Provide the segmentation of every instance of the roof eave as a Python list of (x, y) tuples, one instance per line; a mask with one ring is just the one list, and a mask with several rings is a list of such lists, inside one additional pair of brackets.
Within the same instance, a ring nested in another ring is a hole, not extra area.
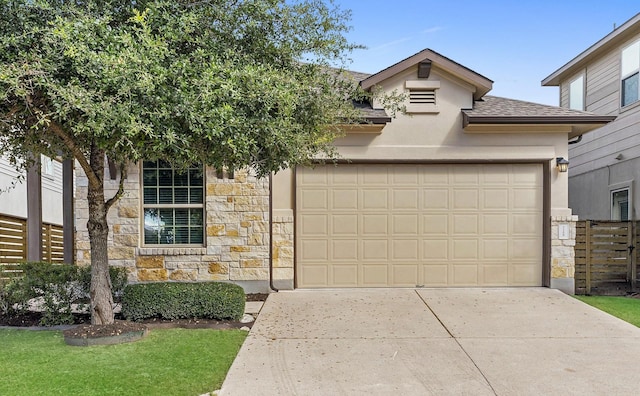
[(474, 94), (474, 99), (479, 99), (492, 89), (493, 81), (466, 67), (430, 49), (425, 49), (379, 72), (368, 77), (360, 82), (361, 86), (365, 91), (385, 80), (425, 60), (429, 60), (443, 69), (476, 87), (476, 91)]
[(600, 52), (607, 50), (611, 46), (624, 40), (630, 35), (633, 34), (632, 29), (636, 25), (640, 26), (640, 12), (633, 17), (614, 30), (558, 69), (541, 81), (541, 86), (558, 86), (563, 77), (574, 72), (579, 66), (587, 62), (589, 58)]
[(507, 124), (520, 125), (527, 124), (531, 125), (538, 124), (546, 125), (553, 124), (605, 124), (615, 120), (616, 116), (556, 116), (552, 117), (536, 116), (475, 116), (465, 114), (464, 116), (465, 126), (469, 124)]

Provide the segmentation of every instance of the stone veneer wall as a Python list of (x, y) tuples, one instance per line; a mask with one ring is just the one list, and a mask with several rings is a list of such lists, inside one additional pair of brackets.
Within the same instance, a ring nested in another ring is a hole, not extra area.
[[(574, 294), (575, 290), (575, 256), (576, 234), (576, 224), (579, 216), (573, 215), (571, 216), (555, 216), (551, 218), (551, 275), (550, 284), (551, 288), (559, 289), (569, 294)], [(569, 239), (559, 239), (559, 224), (567, 224), (569, 227)]]
[[(125, 194), (109, 211), (108, 222), (110, 227), (109, 240), (109, 253), (110, 265), (128, 268), (130, 282), (167, 281), (232, 281), (243, 285), (247, 291), (267, 291), (269, 275), (269, 201), (268, 179), (258, 179), (244, 171), (236, 171), (234, 179), (218, 179), (214, 170), (206, 170), (205, 226), (206, 246), (182, 248), (164, 247), (141, 247), (141, 224), (142, 204), (140, 198), (140, 167), (132, 163), (128, 168), (128, 176), (125, 182)], [(274, 279), (285, 281), (285, 285), (293, 286), (293, 216), (274, 217)], [(87, 180), (81, 168), (77, 167), (76, 190), (76, 233), (77, 265), (90, 265), (90, 249), (86, 223), (88, 219), (87, 190)], [(107, 180), (105, 192), (107, 198), (117, 192), (118, 180)]]

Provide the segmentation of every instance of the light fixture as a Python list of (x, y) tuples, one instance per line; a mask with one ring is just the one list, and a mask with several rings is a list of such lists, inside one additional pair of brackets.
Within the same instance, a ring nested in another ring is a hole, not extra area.
[(562, 157), (557, 157), (556, 160), (556, 164), (558, 171), (563, 173), (568, 171), (569, 161)]

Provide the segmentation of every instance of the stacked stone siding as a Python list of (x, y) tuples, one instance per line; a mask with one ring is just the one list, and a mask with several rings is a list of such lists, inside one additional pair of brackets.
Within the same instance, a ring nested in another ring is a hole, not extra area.
[[(551, 218), (551, 276), (552, 288), (555, 282), (558, 285), (566, 285), (560, 288), (564, 291), (573, 294), (574, 290), (575, 262), (576, 224), (578, 220), (578, 216), (556, 216)], [(569, 235), (568, 239), (559, 239), (559, 228), (560, 224), (566, 224), (569, 228)]]
[[(268, 179), (259, 179), (244, 171), (236, 172), (233, 179), (228, 178), (218, 179), (214, 170), (206, 170), (205, 226), (206, 244), (200, 247), (141, 246), (142, 224), (142, 210), (140, 176), (140, 167), (132, 163), (128, 169), (124, 195), (109, 212), (108, 221), (110, 227), (109, 240), (109, 253), (110, 265), (128, 268), (131, 282), (168, 281), (207, 281), (214, 280), (237, 281), (265, 281), (269, 279), (269, 190)], [(87, 192), (87, 179), (78, 168), (76, 197), (77, 251), (77, 264), (82, 265), (90, 264), (90, 248), (86, 223), (88, 219)], [(118, 180), (107, 179), (105, 193), (108, 198), (117, 192)], [(286, 264), (292, 280), (293, 262), (291, 258), (291, 263)], [(293, 238), (292, 225), (285, 230), (290, 231), (288, 237)], [(294, 245), (292, 238), (288, 246)]]

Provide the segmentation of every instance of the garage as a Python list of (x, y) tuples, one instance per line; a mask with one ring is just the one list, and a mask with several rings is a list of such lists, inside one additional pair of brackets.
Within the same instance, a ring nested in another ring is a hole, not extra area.
[(543, 240), (543, 167), (540, 163), (484, 164), (357, 164), (319, 165), (313, 168), (298, 168), (296, 172), (296, 281), (299, 288), (374, 287), (542, 286)]

